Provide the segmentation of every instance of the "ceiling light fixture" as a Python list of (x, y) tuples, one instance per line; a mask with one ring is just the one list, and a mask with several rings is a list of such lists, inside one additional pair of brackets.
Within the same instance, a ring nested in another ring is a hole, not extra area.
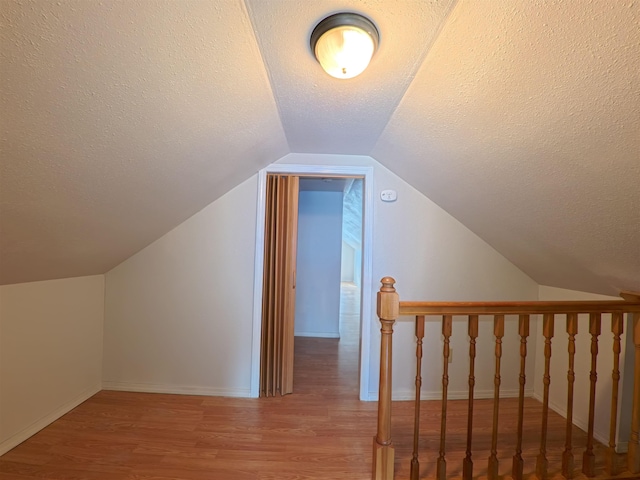
[(353, 78), (365, 70), (378, 46), (379, 34), (374, 24), (368, 19), (359, 14), (346, 12), (332, 15), (322, 20), (314, 29), (311, 35), (310, 44), (316, 58), (326, 72), (333, 77), (343, 79)]

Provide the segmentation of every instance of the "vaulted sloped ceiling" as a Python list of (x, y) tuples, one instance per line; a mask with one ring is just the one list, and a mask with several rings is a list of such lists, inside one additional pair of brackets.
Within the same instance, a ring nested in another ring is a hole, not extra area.
[[(105, 272), (273, 161), (290, 152), (370, 154), (469, 227), (541, 284), (605, 293), (640, 287), (640, 3), (631, 1), (435, 0), (431, 1), (181, 0), (76, 1), (6, 0), (0, 3), (0, 56), (2, 144), (0, 171), (0, 283), (12, 283)], [(351, 80), (341, 82), (326, 75), (314, 60), (307, 43), (312, 29), (325, 15), (346, 10), (367, 14), (379, 28), (382, 42), (367, 72)]]
[(244, 4), (240, 1), (152, 1), (146, 0), (2, 1), (1, 34), (2, 116), (3, 128), (0, 251), (2, 283), (9, 283), (106, 272), (265, 166), (289, 152), (267, 75)]
[(520, 1), (459, 1), (371, 154), (466, 225), (541, 284), (616, 295), (621, 287), (640, 291), (640, 2), (597, 1), (540, 2)]

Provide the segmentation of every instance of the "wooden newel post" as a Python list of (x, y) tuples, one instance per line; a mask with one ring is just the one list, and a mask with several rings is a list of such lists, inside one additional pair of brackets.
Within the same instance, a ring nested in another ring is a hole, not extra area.
[(393, 325), (399, 316), (399, 298), (394, 287), (395, 281), (392, 277), (385, 277), (381, 280), (382, 286), (377, 295), (377, 313), (381, 323), (380, 377), (379, 382), (378, 416), (377, 433), (373, 441), (373, 469), (372, 476), (373, 480), (393, 480), (394, 472), (394, 449), (391, 439), (391, 402), (392, 380), (392, 343)]
[(633, 393), (632, 415), (631, 434), (628, 449), (628, 470), (632, 473), (640, 473), (640, 380), (640, 313), (634, 313), (633, 318), (632, 331), (635, 348), (634, 382)]

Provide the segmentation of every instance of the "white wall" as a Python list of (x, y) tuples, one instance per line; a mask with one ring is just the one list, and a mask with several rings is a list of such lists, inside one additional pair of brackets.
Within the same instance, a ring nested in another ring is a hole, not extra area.
[[(594, 436), (600, 441), (608, 445), (613, 361), (613, 335), (611, 331), (611, 315), (603, 315), (601, 332), (598, 343), (598, 354), (595, 422), (594, 427)], [(591, 356), (590, 350), (591, 340), (588, 315), (580, 315), (576, 340), (575, 373), (573, 423), (586, 431), (588, 426), (588, 420)], [(566, 418), (567, 406), (568, 336), (566, 332), (566, 321), (564, 316), (557, 316), (554, 323), (554, 337), (552, 341), (552, 350), (550, 374), (551, 379), (549, 406)], [(621, 407), (623, 399), (632, 395), (633, 365), (627, 366), (628, 375), (625, 375), (626, 336), (628, 328), (628, 323), (625, 318), (625, 332), (622, 340), (621, 369), (622, 385), (618, 408), (618, 432), (617, 447), (626, 452), (631, 414), (630, 410), (623, 411)], [(621, 300), (618, 298), (545, 286), (539, 286), (539, 297), (540, 301), (595, 300)], [(544, 338), (542, 334), (542, 321), (540, 320), (537, 328), (538, 346), (536, 353), (535, 383), (534, 396), (541, 401), (543, 399), (544, 351)]]
[[(257, 186), (256, 175), (106, 274), (106, 301), (104, 375), (104, 387), (132, 390), (229, 395), (250, 395), (250, 380)], [(358, 156), (289, 154), (277, 163), (330, 165), (373, 166), (375, 195), (374, 216), (373, 275), (376, 280), (388, 274), (396, 277), (402, 299), (463, 300), (536, 300), (538, 295), (538, 285), (447, 213), (370, 157)], [(396, 328), (394, 358), (394, 397), (412, 398), (414, 375), (413, 324), (404, 318)], [(424, 388), (426, 396), (438, 396), (441, 382), (441, 326), (430, 320), (426, 333), (425, 364), (438, 367), (425, 369)], [(454, 350), (450, 387), (451, 397), (466, 395), (468, 370), (466, 326), (456, 320), (452, 342)], [(493, 337), (490, 322), (484, 320), (481, 326), (477, 364), (477, 395), (493, 395)], [(514, 394), (518, 387), (518, 340), (515, 322), (509, 322), (506, 329), (503, 386), (504, 394)], [(372, 327), (369, 391), (370, 399), (378, 396), (379, 322), (374, 316), (366, 319)], [(398, 200), (392, 204), (378, 201), (381, 189), (397, 189)], [(362, 285), (374, 292), (380, 287), (375, 279), (373, 285)], [(533, 372), (533, 360), (529, 365), (530, 376)], [(535, 341), (532, 337), (531, 348), (535, 352)]]
[[(373, 269), (374, 285), (362, 285), (376, 293), (379, 288), (378, 279), (388, 275), (395, 277), (401, 300), (536, 300), (538, 296), (538, 285), (477, 236), (423, 195), (370, 157), (333, 155), (289, 154), (276, 163), (316, 165), (374, 166), (374, 226)], [(394, 399), (412, 399), (415, 370), (414, 327), (411, 319), (403, 318), (394, 329)], [(423, 393), (425, 397), (438, 397), (441, 391), (442, 357), (441, 326), (436, 320), (429, 320), (426, 331), (423, 371)], [(466, 398), (468, 386), (468, 340), (466, 326), (461, 320), (455, 320), (452, 342), (454, 358), (450, 368), (449, 396)], [(492, 321), (484, 318), (481, 323), (476, 370), (476, 393), (477, 397), (493, 395), (493, 378), (494, 346)], [(506, 326), (502, 375), (504, 395), (515, 395), (518, 390), (519, 358), (519, 338), (517, 334), (517, 322), (509, 321)], [(364, 320), (372, 323), (372, 329), (369, 392), (370, 398), (377, 398), (379, 354), (379, 320), (374, 317)], [(383, 203), (379, 199), (383, 189), (395, 189), (399, 199), (392, 203)], [(532, 359), (527, 366), (529, 375), (533, 375), (534, 363)], [(535, 351), (536, 338), (530, 338), (530, 351)], [(527, 390), (530, 395), (533, 390), (531, 383)]]
[(339, 325), (341, 265), (343, 192), (325, 191), (301, 191), (299, 196), (297, 260), (295, 311), (295, 335), (314, 337), (339, 338), (340, 334)]
[(153, 243), (106, 274), (104, 369), (104, 389), (240, 396), (249, 396), (251, 356), (253, 282), (256, 220), (257, 176), (253, 176)]
[(100, 390), (101, 378), (104, 307), (104, 275), (0, 286), (0, 454), (4, 453), (49, 424)]

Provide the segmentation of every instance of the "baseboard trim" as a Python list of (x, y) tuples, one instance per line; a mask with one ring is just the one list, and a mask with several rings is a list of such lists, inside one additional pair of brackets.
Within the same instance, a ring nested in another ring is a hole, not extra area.
[(0, 455), (5, 454), (64, 415), (97, 393), (102, 389), (101, 385), (97, 384), (88, 389), (70, 401), (64, 404), (45, 416), (34, 422), (24, 429), (11, 436), (0, 444)]
[(324, 338), (333, 338), (337, 339), (341, 338), (339, 333), (328, 332), (295, 332), (294, 336), (301, 337)]
[(215, 396), (241, 398), (245, 398), (250, 397), (250, 389), (217, 388), (197, 386), (180, 386), (161, 384), (140, 383), (118, 382), (107, 382), (102, 383), (103, 390), (122, 391), (145, 393), (158, 393), (167, 394), (190, 395)]
[[(392, 393), (392, 401), (409, 401), (415, 399), (415, 390), (397, 390)], [(442, 400), (442, 391), (423, 391), (421, 393), (421, 400)], [(462, 390), (460, 391), (448, 391), (447, 400), (459, 400), (468, 399), (468, 390)], [(474, 390), (474, 399), (490, 399), (494, 397), (494, 389), (489, 389), (485, 390)], [(519, 389), (504, 389), (500, 391), (500, 398), (517, 398), (519, 395)], [(369, 397), (365, 400), (372, 401), (378, 401), (378, 392), (369, 392)], [(524, 390), (525, 397), (532, 397), (534, 393), (533, 388)]]
[[(566, 419), (567, 415), (566, 407), (558, 404), (552, 401), (549, 401), (549, 408)], [(609, 432), (600, 432), (594, 429), (594, 438), (607, 447), (609, 444)], [(574, 425), (586, 432), (588, 431), (588, 421), (580, 418), (576, 419), (575, 414), (572, 420)], [(616, 446), (617, 453), (627, 453), (628, 449), (628, 442), (619, 442)], [(543, 403), (543, 396), (536, 391), (532, 397), (542, 403)]]

